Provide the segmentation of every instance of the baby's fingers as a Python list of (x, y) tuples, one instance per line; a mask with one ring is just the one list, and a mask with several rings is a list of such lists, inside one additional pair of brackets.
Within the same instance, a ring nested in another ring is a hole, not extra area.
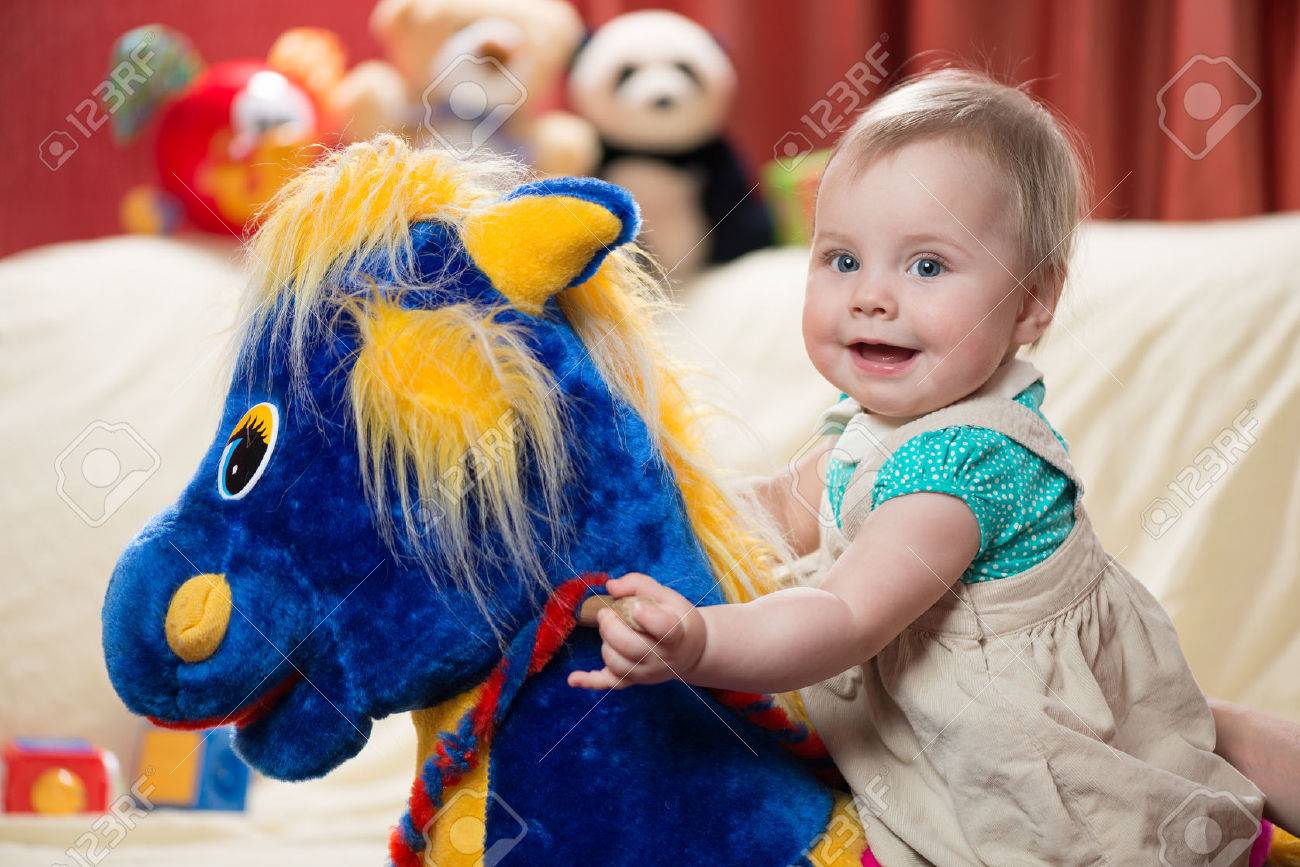
[(683, 616), (661, 605), (646, 601), (638, 601), (634, 609), (635, 619), (640, 630), (654, 639), (657, 645), (672, 647), (681, 641), (685, 631), (682, 627)]
[(570, 672), (566, 682), (572, 687), (584, 688), (596, 690), (620, 689), (620, 679), (606, 668), (596, 671), (589, 671), (577, 670)]
[(606, 589), (610, 596), (621, 597), (635, 594), (641, 597), (656, 600), (669, 590), (649, 575), (635, 572), (629, 572), (606, 583)]
[[(634, 660), (642, 660), (651, 655), (654, 646), (652, 641), (647, 641), (645, 634), (633, 630), (621, 617), (612, 611), (598, 613), (601, 638), (605, 645), (616, 650), (624, 657)], [(648, 605), (638, 604), (638, 613)]]

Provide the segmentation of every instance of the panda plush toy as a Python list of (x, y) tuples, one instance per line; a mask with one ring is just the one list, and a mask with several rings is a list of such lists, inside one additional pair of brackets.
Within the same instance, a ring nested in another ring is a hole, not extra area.
[(773, 243), (773, 220), (738, 157), (723, 135), (736, 87), (736, 72), (722, 47), (703, 27), (676, 13), (656, 10), (631, 13), (615, 18), (592, 34), (576, 55), (568, 82), (570, 106), (593, 125), (601, 140), (602, 154), (596, 174), (629, 190), (641, 206), (645, 233), (643, 241), (676, 280), (688, 277), (706, 264), (726, 262)]

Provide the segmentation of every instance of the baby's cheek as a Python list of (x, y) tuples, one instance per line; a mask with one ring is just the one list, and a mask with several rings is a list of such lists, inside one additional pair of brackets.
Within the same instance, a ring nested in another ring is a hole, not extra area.
[[(946, 354), (951, 352), (953, 357), (979, 355), (991, 345), (1008, 340), (1000, 308), (989, 309), (989, 305), (980, 304), (954, 303), (933, 311), (926, 318), (927, 342), (931, 349), (939, 349)], [(1003, 306), (1011, 304), (1010, 298)], [(1006, 347), (997, 347), (998, 352)]]
[(997, 367), (1005, 353), (1010, 339), (1000, 333), (1000, 324), (993, 314), (982, 321), (979, 315), (973, 318), (957, 316), (937, 321), (934, 326), (933, 342), (926, 342), (931, 355), (942, 360), (929, 379), (943, 393), (942, 398), (945, 403), (958, 399), (981, 385)]
[(837, 377), (835, 350), (824, 341), (811, 337), (805, 337), (805, 347), (807, 356), (813, 366), (821, 376), (840, 388), (841, 384), (835, 381)]
[(836, 331), (835, 313), (825, 302), (815, 298), (809, 298), (805, 303), (802, 320), (802, 334), (806, 352), (815, 365), (820, 367), (829, 361), (828, 357), (833, 347), (838, 345), (834, 338)]
[(832, 294), (819, 285), (819, 281), (814, 279), (809, 281), (805, 291), (802, 313), (804, 331), (806, 336), (813, 331), (824, 331), (838, 308), (834, 303)]
[(960, 352), (965, 338), (969, 339), (973, 322), (968, 322), (957, 312), (949, 310), (938, 310), (923, 319), (924, 324), (917, 329), (927, 349), (931, 352), (946, 356), (955, 351)]

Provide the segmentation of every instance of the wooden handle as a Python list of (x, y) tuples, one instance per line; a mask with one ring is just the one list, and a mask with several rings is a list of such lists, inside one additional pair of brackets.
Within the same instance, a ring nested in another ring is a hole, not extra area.
[(597, 626), (597, 612), (603, 607), (609, 607), (616, 611), (626, 624), (635, 630), (642, 631), (633, 615), (632, 610), (635, 597), (631, 596), (615, 598), (605, 594), (598, 594), (586, 598), (580, 608), (578, 618), (579, 625), (590, 627)]

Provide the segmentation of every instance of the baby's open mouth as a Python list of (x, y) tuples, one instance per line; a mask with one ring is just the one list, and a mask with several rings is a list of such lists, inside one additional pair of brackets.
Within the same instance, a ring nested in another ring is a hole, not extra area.
[(891, 366), (901, 365), (909, 361), (917, 355), (917, 349), (882, 343), (861, 341), (850, 344), (849, 348), (858, 359), (869, 364)]

